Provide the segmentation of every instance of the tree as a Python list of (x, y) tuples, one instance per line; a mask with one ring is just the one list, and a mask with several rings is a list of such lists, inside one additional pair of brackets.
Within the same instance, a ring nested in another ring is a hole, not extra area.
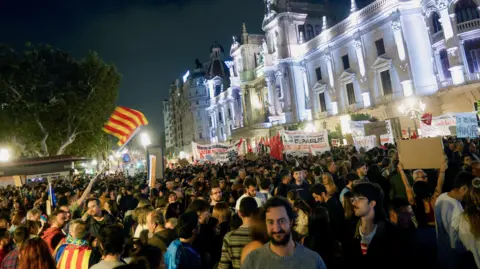
[(47, 45), (34, 46), (28, 43), (24, 52), (20, 54), (4, 44), (0, 48), (0, 141), (7, 142), (24, 156), (44, 156), (68, 154), (86, 156), (106, 143), (106, 137), (101, 129), (103, 124), (114, 109), (120, 80), (120, 75), (114, 66), (107, 64), (94, 52), (89, 52), (85, 58), (75, 59), (69, 54)]
[(367, 113), (351, 113), (350, 116), (352, 121), (367, 121), (374, 122), (379, 120), (369, 114)]

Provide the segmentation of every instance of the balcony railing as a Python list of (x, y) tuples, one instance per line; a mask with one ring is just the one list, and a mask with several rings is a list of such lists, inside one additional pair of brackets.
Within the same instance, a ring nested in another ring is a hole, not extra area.
[(435, 33), (432, 36), (432, 40), (434, 44), (442, 40), (444, 36), (443, 33), (443, 31), (439, 31)]
[(457, 24), (457, 28), (459, 33), (461, 33), (480, 28), (480, 19), (476, 19), (476, 20), (467, 21), (459, 24)]
[(438, 82), (439, 88), (445, 88), (449, 87), (453, 85), (453, 82), (451, 78), (447, 79), (445, 79), (441, 81)]
[(367, 20), (373, 16), (380, 13), (385, 12), (385, 9), (390, 6), (394, 5), (398, 1), (394, 0), (378, 0), (360, 10), (358, 17), (359, 22), (361, 22)]
[(480, 81), (480, 72), (478, 73), (470, 73), (466, 75), (466, 81)]

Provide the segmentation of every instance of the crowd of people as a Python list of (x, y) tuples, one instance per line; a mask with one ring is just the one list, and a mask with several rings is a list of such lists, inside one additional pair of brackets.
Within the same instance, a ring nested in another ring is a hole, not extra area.
[(48, 184), (44, 182), (30, 183), (20, 188), (9, 186), (0, 190), (0, 269), (85, 269), (130, 268), (165, 269), (336, 268), (480, 268), (480, 179), (479, 140), (445, 140), (445, 162), (440, 169), (422, 170), (406, 170), (398, 159), (398, 153), (394, 145), (387, 145), (367, 151), (348, 146), (333, 149), (318, 156), (286, 157), (280, 162), (260, 153), (253, 161), (239, 157), (222, 164), (206, 163), (166, 169), (165, 180), (149, 187), (143, 178), (127, 178), (120, 174), (91, 179), (87, 177), (75, 177), (53, 181), (55, 202), (50, 210)]

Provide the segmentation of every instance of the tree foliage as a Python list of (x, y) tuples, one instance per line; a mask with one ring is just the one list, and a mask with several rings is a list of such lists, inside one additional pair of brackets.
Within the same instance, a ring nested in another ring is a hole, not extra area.
[(89, 52), (87, 56), (81, 59), (76, 59), (69, 54), (47, 45), (41, 45), (35, 46), (28, 44), (23, 52), (18, 52), (5, 45), (0, 45), (0, 142), (7, 143), (11, 145), (19, 155), (30, 156), (43, 156), (69, 154), (73, 155), (88, 156), (108, 143), (107, 138), (101, 129), (103, 124), (113, 110), (117, 99), (120, 80), (120, 75), (114, 66), (106, 63), (94, 52)]
[(370, 114), (366, 113), (351, 113), (350, 116), (352, 121), (368, 121), (372, 122), (377, 121), (379, 120), (371, 116)]

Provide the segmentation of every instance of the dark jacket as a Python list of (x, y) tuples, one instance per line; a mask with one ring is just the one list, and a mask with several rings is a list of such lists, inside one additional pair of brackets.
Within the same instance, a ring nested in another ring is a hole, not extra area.
[(408, 257), (404, 255), (405, 251), (411, 247), (408, 245), (408, 241), (401, 240), (401, 234), (394, 224), (388, 221), (382, 221), (378, 222), (376, 232), (369, 245), (366, 255), (362, 255), (361, 244), (361, 236), (359, 231), (361, 223), (360, 219), (357, 224), (354, 237), (349, 245), (350, 249), (346, 250), (345, 254), (351, 268), (367, 268), (371, 269), (380, 268), (407, 268), (405, 263), (409, 261)]
[(102, 221), (98, 221), (94, 218), (91, 216), (88, 217), (86, 222), (89, 227), (90, 236), (94, 237), (98, 237), (99, 235), (100, 229), (104, 226), (109, 225), (117, 223), (116, 222), (115, 218), (112, 216), (106, 211), (101, 210), (104, 217)]
[(166, 251), (171, 242), (176, 239), (175, 231), (170, 229), (165, 229), (163, 230), (152, 235), (153, 236), (148, 239), (148, 244), (152, 246), (156, 247), (162, 251), (162, 253), (166, 253)]

